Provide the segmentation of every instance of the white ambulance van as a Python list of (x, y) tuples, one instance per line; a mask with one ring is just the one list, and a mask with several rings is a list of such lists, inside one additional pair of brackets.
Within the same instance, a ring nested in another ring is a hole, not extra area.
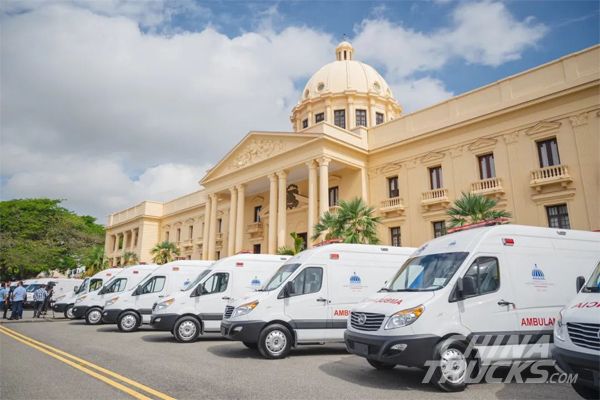
[(27, 294), (25, 305), (31, 305), (34, 300), (33, 295), (35, 291), (43, 285), (50, 286), (52, 287), (53, 294), (53, 298), (59, 297), (65, 294), (72, 294), (75, 288), (79, 286), (84, 281), (81, 279), (59, 278), (38, 278), (40, 279), (30, 280), (26, 288)]
[(143, 280), (138, 282), (132, 287), (128, 287), (128, 292), (106, 298), (101, 320), (105, 323), (116, 324), (121, 332), (131, 332), (137, 330), (141, 324), (149, 324), (152, 308), (155, 303), (168, 295), (182, 290), (199, 277), (204, 276), (205, 272), (214, 261), (190, 260), (180, 260), (161, 265)]
[(576, 287), (578, 292), (574, 299), (561, 310), (554, 328), (554, 341), (552, 351), (552, 355), (562, 370), (572, 374), (577, 374), (577, 379), (572, 385), (576, 392), (585, 398), (596, 399), (600, 398), (600, 261), (586, 284), (584, 276), (578, 277)]
[(306, 344), (320, 344), (336, 342), (343, 342), (350, 308), (377, 292), (395, 273), (416, 248), (352, 244), (328, 244), (304, 251), (287, 261), (260, 291), (254, 293), (227, 306), (221, 326), (221, 333), (229, 339), (241, 341), (249, 348), (257, 348), (264, 357), (274, 359), (286, 357), (294, 346)]
[(57, 312), (64, 313), (65, 318), (73, 319), (75, 318), (72, 311), (76, 299), (80, 296), (97, 291), (110, 279), (123, 270), (120, 268), (108, 268), (97, 273), (93, 276), (89, 278), (85, 278), (79, 287), (72, 293), (68, 293), (54, 298), (53, 312)]
[[(377, 369), (393, 368), (396, 364), (418, 367), (436, 366), (431, 379), (441, 390), (452, 391), (463, 390), (466, 384), (469, 361), (483, 365), (499, 361), (550, 358), (550, 347), (554, 323), (560, 311), (572, 297), (574, 280), (580, 275), (589, 275), (600, 253), (600, 233), (514, 225), (499, 225), (464, 230), (435, 239), (420, 247), (391, 280), (384, 290), (352, 309), (345, 335), (346, 346), (350, 352), (366, 358)], [(531, 348), (539, 349), (536, 354), (531, 354)]]
[(102, 323), (102, 313), (105, 302), (119, 293), (133, 289), (143, 280), (159, 267), (157, 264), (144, 264), (125, 267), (112, 278), (105, 283), (99, 291), (78, 296), (73, 307), (72, 312), (75, 319), (85, 318), (86, 324), (95, 325)]
[(171, 332), (179, 342), (192, 342), (201, 334), (208, 332), (220, 332), (220, 325), (228, 301), (238, 299), (250, 292), (261, 288), (264, 284), (290, 256), (252, 254), (238, 254), (215, 262), (198, 282), (188, 286), (187, 290), (176, 293), (153, 306), (151, 325), (158, 330)]

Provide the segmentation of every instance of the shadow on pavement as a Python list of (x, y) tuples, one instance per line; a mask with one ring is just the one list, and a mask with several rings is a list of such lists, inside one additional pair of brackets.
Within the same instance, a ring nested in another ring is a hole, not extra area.
[(423, 384), (422, 380), (425, 375), (425, 371), (417, 368), (397, 367), (391, 370), (377, 370), (373, 368), (365, 361), (361, 360), (364, 364), (357, 364), (357, 359), (353, 356), (347, 356), (337, 361), (323, 364), (318, 368), (328, 375), (361, 386), (386, 390), (417, 390), (421, 392), (427, 392), (434, 393), (439, 391), (432, 386), (427, 384)]
[[(228, 344), (207, 348), (208, 351), (218, 356), (230, 358), (246, 358), (265, 359), (260, 354), (258, 350), (250, 349), (248, 348), (240, 342), (233, 341)], [(328, 346), (301, 346), (292, 350), (289, 357), (313, 356), (326, 355), (344, 355), (348, 354), (345, 347), (333, 346)]]

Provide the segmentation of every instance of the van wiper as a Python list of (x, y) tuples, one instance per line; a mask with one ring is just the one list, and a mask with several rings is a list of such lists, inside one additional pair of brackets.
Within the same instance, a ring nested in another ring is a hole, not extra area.
[(391, 292), (393, 291), (388, 288), (384, 287), (382, 288), (377, 292)]
[(398, 289), (394, 291), (397, 292), (419, 292), (424, 290), (411, 288), (406, 288), (404, 289)]

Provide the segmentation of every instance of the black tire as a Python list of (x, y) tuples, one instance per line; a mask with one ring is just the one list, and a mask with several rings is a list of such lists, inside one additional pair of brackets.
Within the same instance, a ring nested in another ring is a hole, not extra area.
[(85, 319), (86, 324), (91, 325), (97, 325), (102, 324), (102, 309), (94, 307), (90, 309), (86, 312)]
[(174, 335), (177, 340), (182, 343), (189, 343), (193, 342), (197, 339), (201, 332), (201, 323), (195, 318), (191, 316), (186, 316), (177, 320), (174, 327), (173, 332)]
[(396, 365), (397, 364), (391, 363), (387, 363), (379, 361), (372, 359), (368, 359), (367, 357), (367, 362), (374, 368), (378, 370), (389, 370), (393, 369)]
[(119, 315), (117, 323), (118, 329), (122, 332), (133, 332), (137, 330), (141, 324), (141, 320), (138, 314), (132, 311), (127, 311)]
[(73, 320), (76, 319), (74, 315), (73, 316), (72, 308), (73, 310), (73, 305), (68, 305), (64, 312), (64, 314), (65, 318)]
[(259, 340), (257, 344), (259, 351), (264, 358), (271, 359), (280, 359), (286, 357), (291, 350), (293, 337), (289, 330), (284, 326), (280, 324), (272, 324), (263, 329), (259, 336)]
[(440, 364), (436, 366), (432, 378), (432, 383), (443, 391), (450, 392), (458, 392), (462, 391), (466, 388), (468, 375), (468, 365), (469, 359), (464, 355), (467, 348), (465, 344), (457, 341), (449, 343), (442, 340), (436, 347), (434, 355), (436, 361)]
[(246, 347), (250, 349), (255, 350), (258, 348), (258, 344), (256, 343), (247, 342), (243, 342), (243, 343)]
[(587, 400), (593, 400), (591, 399), (597, 400), (600, 396), (600, 391), (596, 388), (576, 383), (571, 384), (573, 388), (577, 393), (578, 395)]

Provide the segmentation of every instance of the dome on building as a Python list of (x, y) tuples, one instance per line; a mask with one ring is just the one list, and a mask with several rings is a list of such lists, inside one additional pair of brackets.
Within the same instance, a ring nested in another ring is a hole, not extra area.
[(353, 130), (360, 128), (368, 128), (394, 119), (400, 115), (402, 111), (386, 81), (373, 67), (354, 59), (354, 49), (349, 42), (343, 40), (335, 49), (335, 61), (327, 64), (318, 70), (308, 81), (302, 93), (298, 103), (293, 109), (290, 119), (294, 130), (299, 132), (321, 122), (332, 124), (344, 129)]
[(393, 98), (392, 92), (384, 78), (371, 66), (359, 61), (354, 60), (354, 50), (352, 46), (349, 42), (343, 41), (336, 48), (336, 60), (324, 66), (320, 69), (310, 78), (303, 91), (300, 102), (310, 99), (314, 99), (329, 93), (343, 93), (349, 91), (353, 91), (361, 93), (369, 93), (389, 98)]

